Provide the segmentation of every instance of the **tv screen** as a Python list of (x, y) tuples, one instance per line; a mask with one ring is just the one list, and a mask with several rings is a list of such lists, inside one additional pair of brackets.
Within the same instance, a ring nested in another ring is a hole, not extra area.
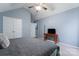
[(48, 33), (53, 34), (57, 33), (56, 32), (56, 29), (48, 29)]

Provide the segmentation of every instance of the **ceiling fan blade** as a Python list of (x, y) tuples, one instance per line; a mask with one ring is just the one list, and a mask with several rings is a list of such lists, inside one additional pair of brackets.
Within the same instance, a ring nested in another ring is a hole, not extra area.
[(33, 8), (35, 6), (30, 6), (27, 8)]
[(47, 8), (45, 7), (41, 7), (45, 10), (47, 10)]

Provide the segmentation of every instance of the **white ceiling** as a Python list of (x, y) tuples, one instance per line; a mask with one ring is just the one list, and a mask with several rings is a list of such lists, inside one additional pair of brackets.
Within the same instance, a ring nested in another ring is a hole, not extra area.
[(18, 3), (11, 4), (13, 3), (0, 3), (0, 12), (3, 12), (11, 10), (18, 8), (24, 7), (22, 6), (24, 5), (20, 3), (16, 4)]
[(33, 8), (30, 9), (27, 7), (37, 5), (36, 3), (0, 3), (0, 12), (8, 11), (11, 10), (24, 7), (25, 8), (27, 8), (25, 9), (32, 13), (33, 18), (35, 18), (37, 20), (42, 18), (47, 17), (51, 15), (54, 15), (58, 13), (63, 12), (70, 9), (74, 8), (79, 7), (79, 3), (45, 3), (46, 7), (47, 5), (48, 10), (47, 11), (43, 10), (38, 11), (40, 12), (35, 12), (37, 11)]

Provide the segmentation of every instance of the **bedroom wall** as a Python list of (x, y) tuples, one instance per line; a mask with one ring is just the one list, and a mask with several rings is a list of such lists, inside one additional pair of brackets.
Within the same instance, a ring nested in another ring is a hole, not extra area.
[(23, 37), (28, 37), (26, 38), (30, 37), (30, 31), (31, 33), (30, 28), (31, 18), (31, 14), (27, 11), (25, 10), (27, 9), (22, 8), (18, 8), (20, 9), (17, 9), (5, 12), (1, 13), (0, 18), (0, 32), (3, 32), (3, 16), (14, 17), (14, 18), (18, 18), (22, 19), (23, 30), (22, 28), (23, 32), (22, 30), (23, 34)]
[(3, 20), (2, 13), (0, 13), (0, 33), (2, 33), (3, 29), (2, 30), (3, 26)]
[[(41, 20), (37, 21), (38, 27), (38, 32), (37, 36), (40, 37), (45, 37), (43, 35), (44, 31), (47, 32), (47, 29), (50, 28), (56, 28), (57, 33), (59, 36), (59, 40), (64, 43), (70, 44), (74, 46), (79, 46), (79, 45), (78, 41), (79, 43), (78, 36), (78, 23), (79, 17), (78, 19), (79, 13), (79, 8), (74, 8), (76, 9), (72, 9), (58, 14), (50, 16), (46, 18), (40, 19)], [(44, 28), (45, 28), (45, 29), (44, 30)]]

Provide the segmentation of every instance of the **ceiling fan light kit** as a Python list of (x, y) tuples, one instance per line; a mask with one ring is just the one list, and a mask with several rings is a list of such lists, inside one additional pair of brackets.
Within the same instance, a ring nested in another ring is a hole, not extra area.
[(43, 9), (42, 8), (41, 6), (35, 6), (35, 9), (39, 11)]
[(30, 6), (27, 8), (34, 8), (37, 12), (43, 10), (47, 11), (46, 10), (48, 9), (46, 5), (42, 3), (37, 4), (39, 5), (34, 6)]

